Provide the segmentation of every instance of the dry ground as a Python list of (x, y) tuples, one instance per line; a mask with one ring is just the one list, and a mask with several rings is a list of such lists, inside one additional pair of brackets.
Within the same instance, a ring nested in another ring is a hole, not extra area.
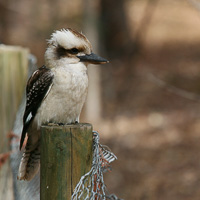
[[(147, 32), (144, 38), (144, 50), (135, 63), (135, 77), (134, 81), (130, 87), (132, 94), (129, 99), (125, 99), (123, 105), (117, 105), (121, 108), (121, 114), (111, 119), (107, 118), (101, 122), (93, 123), (96, 130), (100, 132), (102, 143), (108, 145), (118, 157), (118, 160), (113, 163), (113, 172), (106, 174), (106, 183), (111, 193), (115, 193), (118, 197), (130, 200), (200, 200), (200, 98), (192, 94), (200, 94), (200, 11), (197, 11), (188, 1), (168, 0), (160, 0), (158, 4)], [(129, 12), (130, 24), (140, 19), (144, 11), (145, 1), (128, 1), (127, 6)], [(168, 84), (164, 85), (154, 78), (152, 78), (152, 74), (164, 81)], [(170, 86), (171, 85), (192, 93), (186, 93), (175, 89)]]

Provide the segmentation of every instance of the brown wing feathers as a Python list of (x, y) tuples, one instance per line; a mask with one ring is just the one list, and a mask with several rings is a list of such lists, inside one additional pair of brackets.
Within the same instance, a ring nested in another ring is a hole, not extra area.
[(44, 66), (42, 66), (42, 67), (35, 71), (28, 81), (26, 89), (26, 94), (27, 98), (26, 103), (26, 107), (23, 119), (23, 124), (24, 124), (21, 137), (20, 144), (20, 149), (21, 149), (23, 144), (26, 133), (28, 128), (35, 116), (37, 112), (37, 111), (41, 104), (51, 85), (52, 85), (53, 77), (51, 70)]

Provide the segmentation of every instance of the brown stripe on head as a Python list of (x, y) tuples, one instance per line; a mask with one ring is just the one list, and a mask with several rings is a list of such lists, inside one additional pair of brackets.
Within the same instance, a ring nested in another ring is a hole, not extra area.
[(92, 47), (89, 41), (84, 34), (77, 31), (71, 28), (69, 28), (65, 29), (69, 31), (79, 38), (84, 40), (87, 41), (87, 42), (89, 45), (91, 49)]

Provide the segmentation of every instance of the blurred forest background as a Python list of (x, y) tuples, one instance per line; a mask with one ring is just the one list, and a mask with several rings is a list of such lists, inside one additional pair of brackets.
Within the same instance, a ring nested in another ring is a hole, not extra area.
[[(21, 46), (29, 48), (31, 53), (37, 57), (38, 67), (44, 64), (44, 54), (46, 46), (46, 41), (54, 30), (70, 27), (84, 32), (100, 55), (107, 58), (110, 62), (106, 65), (94, 67), (100, 93), (99, 99), (92, 99), (99, 102), (100, 111), (92, 111), (99, 113), (97, 117), (88, 119), (87, 114), (82, 116), (81, 122), (89, 122), (93, 124), (95, 130), (100, 131), (101, 143), (109, 146), (119, 159), (112, 164), (113, 172), (105, 174), (105, 181), (110, 193), (114, 193), (120, 198), (128, 200), (200, 200), (200, 91), (200, 1), (196, 0), (101, 0), (97, 1), (87, 0), (56, 0), (31, 1), (19, 0), (0, 0), (0, 42), (4, 44)], [(89, 67), (89, 71), (94, 66)]]

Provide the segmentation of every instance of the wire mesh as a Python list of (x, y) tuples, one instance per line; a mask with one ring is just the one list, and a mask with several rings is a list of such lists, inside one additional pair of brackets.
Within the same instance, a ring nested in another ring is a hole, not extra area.
[(93, 131), (93, 158), (92, 167), (90, 171), (81, 177), (80, 181), (79, 182), (76, 186), (72, 195), (71, 200), (105, 200), (109, 199), (112, 200), (120, 200), (113, 194), (109, 194), (104, 181), (103, 175), (106, 171), (110, 171), (111, 168), (110, 163), (116, 160), (118, 158), (109, 149), (105, 146), (100, 144), (99, 141), (99, 133), (95, 131)]

